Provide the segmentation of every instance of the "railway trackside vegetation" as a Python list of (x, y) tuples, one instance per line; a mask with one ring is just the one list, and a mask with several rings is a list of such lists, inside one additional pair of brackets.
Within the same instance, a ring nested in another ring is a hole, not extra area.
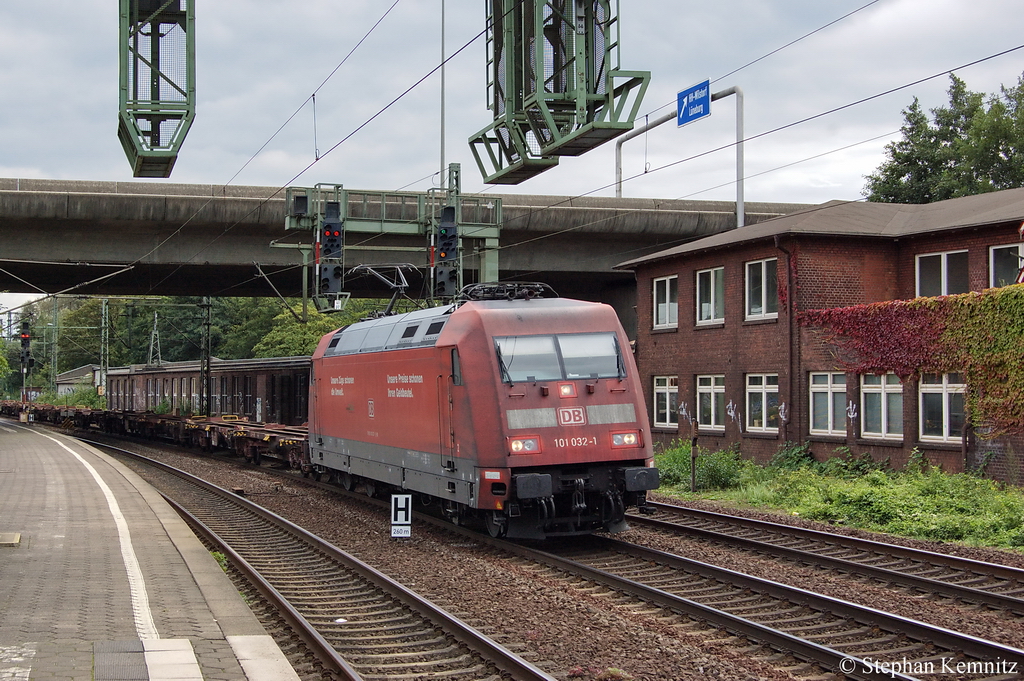
[[(30, 323), (31, 349), (34, 365), (24, 383), (30, 386), (44, 386), (53, 389), (53, 378), (57, 374), (91, 364), (100, 364), (103, 353), (103, 319), (107, 320), (107, 357), (110, 366), (198, 360), (201, 355), (202, 326), (204, 322), (203, 300), (195, 297), (129, 298), (109, 298), (105, 317), (102, 297), (43, 299), (20, 312)], [(267, 298), (212, 298), (211, 303), (210, 347), (213, 356), (222, 359), (243, 359), (310, 355), (324, 334), (383, 310), (388, 301), (379, 299), (353, 299), (341, 312), (321, 314), (310, 309), (305, 323), (298, 321), (279, 299)], [(0, 341), (0, 394), (10, 399), (19, 396), (23, 383), (18, 344)], [(401, 299), (394, 309), (404, 311), (423, 307), (423, 303)], [(301, 300), (291, 299), (284, 302), (298, 315), (302, 309)]]
[(83, 386), (69, 393), (59, 394), (51, 391), (42, 394), (33, 401), (39, 404), (47, 404), (56, 406), (77, 407), (84, 407), (97, 410), (106, 408), (106, 398), (98, 395), (96, 389), (90, 386)]
[(835, 456), (824, 461), (814, 460), (806, 446), (787, 443), (766, 466), (742, 458), (736, 450), (708, 451), (698, 447), (697, 468), (698, 492), (690, 493), (690, 442), (680, 440), (656, 455), (656, 464), (662, 475), (661, 493), (681, 498), (723, 502), (730, 505), (776, 511), (816, 521), (927, 540), (1019, 549), (1024, 547), (1024, 490), (972, 474), (949, 474), (932, 465), (918, 452), (903, 470), (893, 470), (886, 461), (880, 462), (840, 447)]

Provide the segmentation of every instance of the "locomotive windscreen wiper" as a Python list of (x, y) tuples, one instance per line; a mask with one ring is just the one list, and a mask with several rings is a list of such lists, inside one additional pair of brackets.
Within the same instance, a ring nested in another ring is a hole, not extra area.
[(495, 348), (499, 365), (500, 373), (503, 382), (508, 382), (511, 386), (513, 383), (509, 371), (504, 361), (501, 350), (500, 345), (496, 343)]

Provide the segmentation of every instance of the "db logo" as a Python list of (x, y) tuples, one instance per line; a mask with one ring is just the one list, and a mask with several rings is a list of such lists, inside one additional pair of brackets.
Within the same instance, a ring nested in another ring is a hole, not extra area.
[(583, 407), (563, 407), (558, 409), (558, 415), (559, 425), (567, 426), (572, 425), (586, 425), (586, 414)]

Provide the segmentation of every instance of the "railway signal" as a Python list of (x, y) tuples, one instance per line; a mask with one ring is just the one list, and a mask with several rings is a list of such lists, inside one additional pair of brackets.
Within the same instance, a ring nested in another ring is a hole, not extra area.
[(20, 339), (21, 341), (21, 353), (20, 357), (21, 363), (25, 368), (30, 369), (34, 366), (34, 360), (31, 356), (31, 336), (30, 325), (27, 320), (22, 320), (21, 325)]
[(435, 285), (434, 292), (436, 297), (450, 297), (456, 294), (458, 285), (459, 238), (454, 206), (445, 206), (442, 210), (441, 217), (436, 227), (436, 256)]
[(319, 236), (319, 255), (317, 268), (318, 272), (319, 290), (320, 294), (340, 293), (343, 285), (343, 244), (344, 226), (340, 214), (340, 201), (326, 201), (324, 215)]

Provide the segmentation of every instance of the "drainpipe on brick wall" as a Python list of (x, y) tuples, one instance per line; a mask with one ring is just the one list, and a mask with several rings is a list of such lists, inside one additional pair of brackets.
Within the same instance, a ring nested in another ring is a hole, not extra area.
[[(788, 398), (790, 402), (789, 418), (783, 425), (784, 442), (789, 440), (789, 423), (796, 417), (795, 405), (794, 380), (795, 367), (799, 365), (799, 358), (794, 356), (794, 332), (795, 292), (793, 286), (793, 279), (792, 256), (791, 252), (782, 246), (778, 234), (774, 238), (774, 244), (776, 248), (786, 255), (786, 273), (788, 332), (788, 360), (789, 364), (788, 377)], [(795, 352), (799, 353), (799, 343), (797, 343)]]

